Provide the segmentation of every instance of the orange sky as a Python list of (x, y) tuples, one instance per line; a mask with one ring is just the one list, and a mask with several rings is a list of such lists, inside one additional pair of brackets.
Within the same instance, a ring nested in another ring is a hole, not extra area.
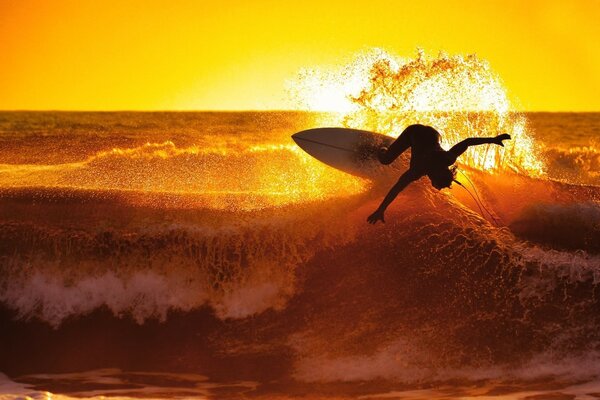
[(380, 47), (400, 56), (413, 56), (418, 46), (435, 55), (440, 49), (452, 54), (476, 53), (479, 57), (488, 60), (504, 81), (512, 98), (518, 99), (523, 110), (600, 111), (600, 0), (494, 1), (326, 1), (189, 1), (179, 0), (63, 1), (0, 0), (0, 109), (132, 110), (173, 109), (275, 109), (290, 108), (283, 85), (303, 67), (340, 65), (358, 52), (372, 47)]

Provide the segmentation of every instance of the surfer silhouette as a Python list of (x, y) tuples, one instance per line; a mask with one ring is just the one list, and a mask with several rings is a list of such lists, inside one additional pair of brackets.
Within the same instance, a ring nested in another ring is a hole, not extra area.
[(398, 181), (390, 190), (376, 211), (367, 218), (367, 222), (374, 224), (380, 221), (384, 222), (384, 212), (402, 190), (411, 183), (427, 175), (431, 181), (432, 186), (439, 190), (450, 186), (455, 178), (457, 168), (453, 165), (458, 157), (466, 151), (468, 147), (485, 144), (496, 144), (504, 147), (503, 140), (512, 139), (507, 133), (492, 137), (468, 138), (454, 145), (448, 152), (442, 148), (439, 141), (440, 135), (438, 131), (429, 126), (416, 124), (407, 127), (389, 147), (379, 149), (378, 158), (382, 164), (390, 164), (406, 150), (411, 147), (411, 156), (409, 169), (400, 177)]

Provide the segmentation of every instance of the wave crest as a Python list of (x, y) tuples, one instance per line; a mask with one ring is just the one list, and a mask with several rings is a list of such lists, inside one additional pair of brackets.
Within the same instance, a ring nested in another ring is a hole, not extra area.
[(524, 208), (521, 213), (511, 224), (511, 230), (519, 236), (528, 240), (546, 245), (555, 248), (573, 250), (582, 250), (593, 253), (600, 253), (600, 205), (592, 202), (585, 203), (565, 204), (533, 204)]
[(583, 147), (574, 147), (566, 149), (558, 148), (553, 148), (547, 149), (544, 153), (549, 170), (553, 177), (583, 184), (600, 184), (600, 150), (595, 146), (585, 146)]
[[(84, 162), (46, 166), (42, 165), (5, 165), (0, 176), (0, 187), (64, 187), (68, 188), (137, 191), (156, 193), (219, 195), (235, 194), (249, 197), (251, 201), (239, 202), (237, 209), (254, 209), (351, 195), (363, 192), (365, 188), (364, 181), (339, 171), (331, 169), (312, 158), (292, 144), (267, 144), (251, 146), (243, 150), (220, 148), (200, 149), (194, 146), (181, 148), (169, 141), (161, 143), (149, 143), (135, 148), (120, 148), (99, 152)], [(233, 204), (224, 200), (211, 202), (218, 208), (231, 208)], [(261, 201), (252, 202), (252, 197), (259, 197)]]

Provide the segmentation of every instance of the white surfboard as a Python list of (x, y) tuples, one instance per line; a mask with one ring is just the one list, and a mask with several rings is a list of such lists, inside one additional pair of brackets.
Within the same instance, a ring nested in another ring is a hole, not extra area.
[(383, 146), (389, 146), (394, 139), (385, 135), (368, 131), (344, 128), (317, 128), (302, 131), (292, 135), (293, 139), (300, 148), (318, 160), (337, 169), (356, 176), (374, 179), (388, 171), (390, 167), (380, 164), (377, 158), (377, 150)]

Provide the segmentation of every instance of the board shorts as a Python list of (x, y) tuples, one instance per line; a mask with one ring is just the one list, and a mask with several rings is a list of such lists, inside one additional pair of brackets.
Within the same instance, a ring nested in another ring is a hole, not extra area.
[(393, 143), (388, 147), (386, 151), (382, 151), (378, 156), (379, 160), (382, 164), (390, 164), (409, 148), (411, 148), (411, 156), (410, 167), (425, 170), (430, 161), (434, 152), (444, 151), (440, 144), (440, 135), (438, 131), (429, 126), (416, 124), (407, 127)]

